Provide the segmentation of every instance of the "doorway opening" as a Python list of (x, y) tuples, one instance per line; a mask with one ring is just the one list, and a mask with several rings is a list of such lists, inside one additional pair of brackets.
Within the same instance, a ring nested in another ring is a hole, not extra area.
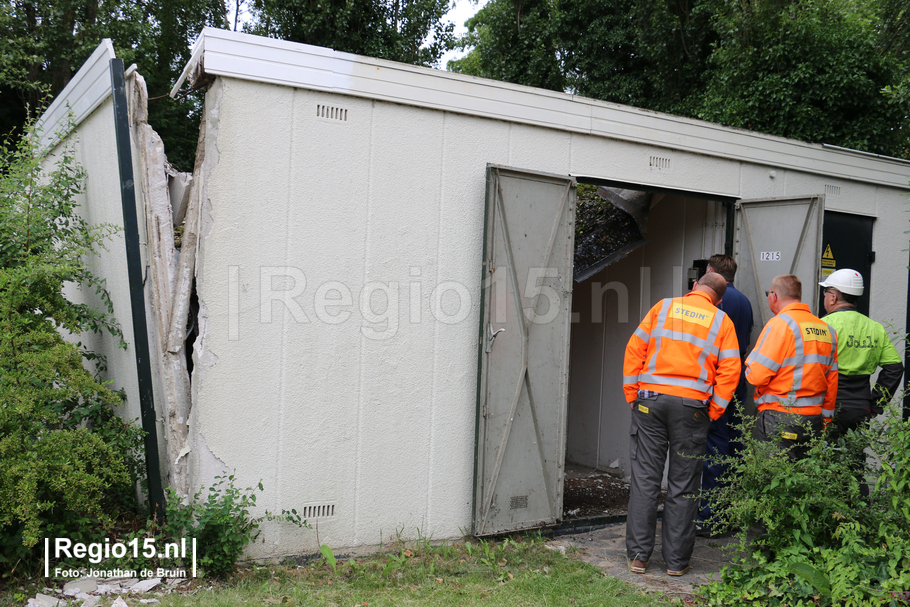
[[(630, 410), (622, 394), (622, 368), (625, 346), (644, 314), (660, 299), (685, 294), (713, 254), (730, 253), (740, 266), (734, 284), (752, 301), (756, 335), (768, 317), (767, 303), (759, 295), (774, 275), (793, 273), (804, 283), (804, 302), (814, 301), (820, 271), (823, 196), (742, 200), (722, 195), (584, 177), (542, 173), (491, 164), (487, 166), (487, 182), (479, 337), (474, 489), (474, 535), (487, 535), (555, 524), (566, 517), (563, 496), (565, 471), (575, 466), (612, 471), (623, 478), (627, 475)], [(648, 242), (617, 242), (621, 252), (574, 282), (577, 264), (574, 257), (578, 184), (633, 191), (635, 222)]]
[[(573, 285), (565, 462), (567, 473), (563, 513), (564, 518), (616, 515), (621, 509), (629, 469), (628, 461), (630, 410), (622, 393), (622, 365), (625, 348), (629, 338), (646, 312), (660, 299), (684, 294), (712, 255), (726, 252), (727, 206), (733, 201), (720, 197), (712, 199), (684, 192), (660, 191), (633, 186), (625, 192), (641, 191), (647, 194), (647, 219), (641, 241), (617, 259)], [(577, 198), (582, 215), (598, 185), (580, 177)], [(583, 218), (576, 216), (580, 231), (588, 228)], [(617, 239), (621, 244), (629, 239), (619, 235)], [(598, 513), (598, 500), (604, 505)], [(576, 231), (576, 239), (585, 237)]]

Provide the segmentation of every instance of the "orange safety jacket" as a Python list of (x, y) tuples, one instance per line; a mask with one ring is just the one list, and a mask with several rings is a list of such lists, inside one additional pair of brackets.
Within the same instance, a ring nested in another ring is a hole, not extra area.
[(709, 295), (700, 291), (693, 291), (682, 297), (662, 300), (652, 308), (630, 338), (625, 353), (623, 371), (623, 388), (627, 403), (633, 404), (640, 389), (709, 402), (709, 416), (715, 420), (721, 417), (732, 398), (740, 377), (741, 366), (739, 346), (733, 323), (725, 313), (714, 306)]
[(832, 420), (838, 384), (837, 343), (836, 333), (825, 322), (810, 313), (808, 305), (801, 303), (786, 305), (763, 329), (755, 347), (746, 360), (746, 380), (755, 386), (755, 402), (759, 411), (768, 409), (805, 415), (822, 415), (826, 424)]

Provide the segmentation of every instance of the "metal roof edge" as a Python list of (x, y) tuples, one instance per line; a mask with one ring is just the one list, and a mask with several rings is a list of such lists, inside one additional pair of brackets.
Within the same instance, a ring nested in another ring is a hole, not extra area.
[(109, 66), (109, 61), (116, 56), (111, 40), (104, 38), (90, 56), (38, 120), (36, 124), (36, 131), (39, 135), (39, 144), (42, 149), (49, 149), (55, 145), (66, 135), (65, 131), (69, 124), (69, 115), (71, 111), (74, 124), (78, 125), (90, 115), (111, 93), (111, 84)]
[(573, 95), (340, 52), (324, 48), (213, 28), (204, 28), (194, 47), (194, 56), (181, 77), (178, 86), (204, 53), (206, 74), (262, 82), (354, 96), (605, 137), (744, 162), (906, 189), (910, 180), (908, 161), (828, 145), (814, 144)]

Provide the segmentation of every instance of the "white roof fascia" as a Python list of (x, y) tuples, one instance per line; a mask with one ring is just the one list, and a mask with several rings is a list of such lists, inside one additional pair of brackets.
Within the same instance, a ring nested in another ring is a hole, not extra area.
[(572, 95), (334, 51), (324, 48), (206, 27), (195, 44), (192, 60), (184, 71), (185, 75), (204, 54), (204, 71), (208, 74), (330, 92), (593, 135), (792, 170), (907, 189), (910, 176), (910, 162), (836, 147), (804, 142)]
[[(168, 95), (173, 98), (178, 94), (180, 88), (189, 75), (195, 68), (201, 57), (203, 52), (203, 46), (204, 34), (199, 36), (193, 46), (190, 59)], [(213, 28), (205, 28), (208, 29), (215, 29)], [(216, 31), (223, 31), (221, 30), (213, 30)]]
[(116, 56), (111, 40), (105, 38), (37, 121), (36, 128), (41, 149), (49, 149), (58, 142), (69, 124), (69, 113), (72, 112), (75, 125), (79, 124), (95, 110), (111, 93), (111, 83), (109, 63)]

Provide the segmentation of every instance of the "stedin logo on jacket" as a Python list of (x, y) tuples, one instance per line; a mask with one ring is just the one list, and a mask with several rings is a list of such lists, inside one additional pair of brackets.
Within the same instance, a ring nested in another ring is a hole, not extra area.
[(831, 337), (827, 325), (823, 323), (816, 323), (808, 322), (806, 323), (800, 323), (800, 326), (804, 340), (825, 342), (826, 343), (831, 343)]
[(706, 327), (710, 326), (713, 320), (714, 314), (705, 310), (694, 306), (682, 304), (678, 304), (673, 306), (668, 314), (668, 318), (673, 319), (680, 319), (689, 322), (695, 323)]

